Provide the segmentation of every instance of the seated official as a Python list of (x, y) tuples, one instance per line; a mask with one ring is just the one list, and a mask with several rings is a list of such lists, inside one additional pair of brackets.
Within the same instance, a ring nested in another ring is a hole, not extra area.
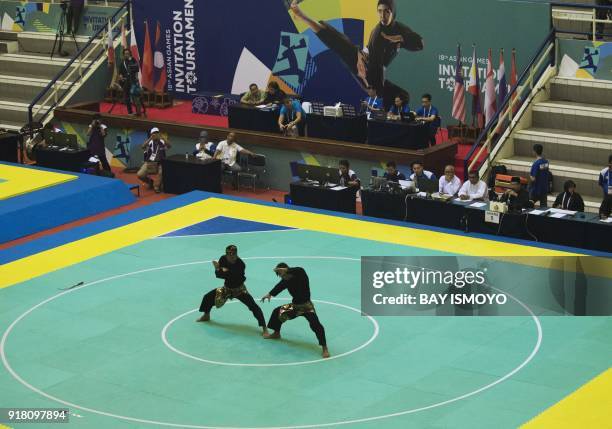
[(214, 150), (213, 152), (214, 143), (208, 141), (208, 131), (201, 131), (200, 136), (198, 142), (195, 146), (195, 151), (194, 149), (193, 155), (198, 158), (203, 160), (210, 159), (214, 156)]
[[(166, 139), (162, 139), (159, 128), (155, 127), (151, 129), (149, 137), (141, 146), (145, 154), (145, 161), (137, 173), (137, 177), (151, 188), (157, 193), (161, 192), (162, 174), (162, 168), (161, 163), (166, 157), (166, 153), (167, 149), (171, 148), (171, 143)], [(153, 174), (157, 174), (157, 178), (153, 180), (148, 177)]]
[(416, 120), (423, 122), (428, 124), (429, 128), (429, 137), (430, 145), (433, 146), (436, 144), (436, 135), (441, 123), (438, 109), (432, 105), (432, 96), (429, 94), (424, 94), (422, 97), (422, 105), (416, 112)]
[(395, 99), (394, 104), (389, 111), (387, 117), (388, 120), (393, 120), (398, 121), (404, 118), (409, 116), (411, 111), (408, 102), (407, 97), (403, 95), (398, 95)]
[(348, 160), (341, 160), (339, 163), (339, 183), (341, 186), (361, 188), (361, 184), (360, 180), (354, 171), (350, 169), (350, 164)]
[(368, 97), (362, 101), (365, 111), (368, 115), (374, 112), (383, 111), (384, 109), (383, 101), (382, 97), (379, 97), (375, 88), (369, 86), (368, 91)]
[(460, 179), (455, 175), (455, 168), (451, 165), (447, 165), (444, 171), (444, 175), (439, 180), (439, 194), (444, 195), (456, 196), (460, 189), (462, 184)]
[(434, 173), (430, 171), (424, 169), (423, 163), (420, 161), (414, 161), (411, 166), (413, 172), (410, 177), (410, 181), (417, 181), (424, 178), (430, 180), (437, 180), (437, 179)]
[(231, 132), (227, 135), (227, 139), (219, 143), (214, 154), (214, 159), (222, 159), (222, 166), (224, 170), (229, 170), (236, 174), (242, 170), (240, 165), (237, 161), (237, 157), (238, 153), (243, 153), (247, 155), (254, 155), (254, 153), (245, 149), (236, 143), (236, 138), (235, 133)]
[(558, 208), (571, 211), (584, 212), (585, 205), (582, 196), (576, 192), (576, 184), (571, 180), (569, 180), (564, 183), (564, 191), (557, 196), (553, 205), (554, 208)]
[(470, 172), (468, 176), (469, 180), (465, 182), (462, 186), (459, 191), (459, 198), (462, 200), (473, 200), (488, 201), (488, 188), (485, 182), (479, 179), (477, 172)]
[(500, 201), (507, 204), (510, 211), (519, 212), (527, 208), (532, 208), (533, 204), (529, 198), (529, 193), (522, 184), (520, 177), (512, 177), (510, 186), (500, 198)]
[(244, 94), (241, 99), (241, 103), (249, 105), (259, 105), (263, 104), (266, 97), (266, 93), (258, 88), (257, 84), (253, 83), (249, 86), (249, 91)]
[(394, 182), (398, 183), (401, 180), (406, 180), (406, 179), (405, 175), (397, 170), (397, 166), (395, 162), (394, 161), (390, 161), (386, 163), (386, 171), (383, 177), (389, 182)]
[(281, 90), (277, 82), (272, 81), (268, 85), (265, 98), (264, 99), (263, 104), (269, 105), (276, 104), (281, 104), (286, 97), (287, 97), (284, 91)]
[(609, 218), (611, 216), (612, 212), (612, 195), (607, 195), (604, 199), (600, 207), (599, 212), (600, 219), (604, 220)]
[(280, 110), (280, 115), (278, 121), (278, 123), (281, 133), (286, 136), (293, 137), (299, 136), (299, 125), (302, 121), (304, 116), (304, 112), (299, 101), (286, 97), (283, 101), (283, 105)]

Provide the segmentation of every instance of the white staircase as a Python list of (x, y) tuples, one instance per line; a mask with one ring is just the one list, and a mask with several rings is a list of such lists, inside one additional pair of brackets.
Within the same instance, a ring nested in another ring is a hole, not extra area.
[(537, 143), (544, 145), (544, 155), (550, 162), (550, 169), (554, 177), (553, 186), (554, 192), (549, 197), (549, 203), (553, 202), (556, 194), (562, 191), (564, 182), (571, 179), (577, 184), (577, 190), (584, 198), (587, 211), (593, 212), (597, 211), (602, 200), (602, 193), (597, 183), (599, 173), (607, 164), (608, 158), (612, 152), (612, 82), (584, 79), (555, 77), (548, 84), (549, 100), (536, 102), (531, 107), (532, 117), (531, 125), (512, 134), (514, 154), (495, 161), (506, 166), (513, 175), (528, 176), (534, 157), (532, 153), (533, 145)]

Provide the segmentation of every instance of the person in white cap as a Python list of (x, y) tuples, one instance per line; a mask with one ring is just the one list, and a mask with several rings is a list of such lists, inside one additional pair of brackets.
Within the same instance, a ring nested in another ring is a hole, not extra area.
[[(162, 139), (161, 137), (159, 128), (155, 127), (151, 129), (149, 138), (141, 146), (145, 154), (145, 160), (137, 174), (138, 178), (145, 183), (157, 193), (161, 192), (162, 173), (161, 162), (166, 156), (166, 150), (172, 147), (170, 143), (167, 139)], [(153, 180), (147, 176), (157, 173), (157, 177)]]

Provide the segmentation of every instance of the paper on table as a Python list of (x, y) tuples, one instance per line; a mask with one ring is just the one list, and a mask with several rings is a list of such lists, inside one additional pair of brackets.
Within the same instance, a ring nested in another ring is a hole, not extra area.
[(487, 203), (483, 202), (476, 202), (470, 205), (470, 207), (473, 207), (478, 208), (483, 207), (487, 205)]
[(337, 186), (329, 189), (332, 189), (330, 190), (338, 191), (343, 190), (348, 188), (344, 186)]
[(561, 213), (567, 215), (574, 215), (578, 212), (574, 211), (566, 210), (554, 208), (550, 208), (552, 209), (549, 209), (551, 213)]
[(541, 215), (547, 211), (545, 210), (533, 210), (528, 214), (535, 215)]
[(602, 219), (599, 221), (606, 223), (612, 223), (612, 217), (608, 217), (607, 219)]
[(566, 216), (566, 214), (564, 213), (553, 213), (549, 216), (552, 218), (562, 218)]

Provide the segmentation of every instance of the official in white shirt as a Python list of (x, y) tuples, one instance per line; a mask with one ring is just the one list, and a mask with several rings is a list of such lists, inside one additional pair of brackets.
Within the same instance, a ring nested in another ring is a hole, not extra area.
[(485, 182), (479, 179), (477, 172), (469, 172), (469, 180), (464, 183), (459, 192), (459, 198), (462, 200), (477, 200), (488, 201), (488, 188)]
[(462, 184), (460, 179), (455, 175), (455, 168), (451, 165), (447, 165), (444, 171), (444, 175), (439, 180), (439, 193), (441, 194), (455, 196), (460, 189)]
[(245, 149), (236, 143), (235, 133), (231, 132), (228, 135), (226, 140), (219, 143), (216, 149), (214, 157), (216, 159), (221, 159), (224, 170), (230, 170), (234, 173), (241, 171), (241, 167), (237, 160), (238, 153), (243, 153), (247, 155), (253, 155), (255, 154)]

